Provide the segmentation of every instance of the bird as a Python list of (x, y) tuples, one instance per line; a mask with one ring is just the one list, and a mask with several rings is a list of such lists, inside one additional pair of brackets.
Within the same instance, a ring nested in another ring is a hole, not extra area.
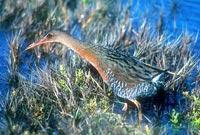
[[(138, 123), (141, 123), (142, 119), (142, 115), (141, 106), (137, 99), (141, 97), (141, 98), (146, 97), (151, 97), (157, 94), (164, 86), (167, 74), (171, 74), (167, 70), (156, 67), (142, 61), (138, 58), (131, 55), (126, 54), (119, 50), (110, 47), (94, 45), (90, 43), (86, 43), (74, 38), (70, 35), (64, 32), (56, 30), (51, 30), (53, 31), (48, 32), (44, 37), (37, 41), (31, 44), (25, 49), (26, 51), (45, 44), (50, 43), (59, 43), (69, 48), (79, 55), (88, 62), (96, 69), (103, 80), (108, 86), (110, 86), (113, 91), (114, 95), (118, 97), (126, 100), (132, 103), (137, 107), (138, 111)], [(124, 108), (126, 110), (127, 106), (126, 102)]]

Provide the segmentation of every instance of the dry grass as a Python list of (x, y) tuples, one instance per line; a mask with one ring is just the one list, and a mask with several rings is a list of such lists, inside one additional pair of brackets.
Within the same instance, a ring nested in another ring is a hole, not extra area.
[[(70, 9), (70, 4), (62, 0), (49, 2), (41, 0), (36, 2), (32, 1), (30, 3), (23, 0), (16, 2), (10, 1), (4, 1), (0, 7), (2, 15), (0, 19), (0, 24), (16, 32), (10, 42), (10, 79), (11, 91), (8, 99), (5, 104), (5, 127), (10, 134), (48, 134), (52, 133), (65, 134), (144, 134), (164, 133), (166, 128), (163, 124), (156, 126), (149, 122), (143, 129), (139, 129), (136, 125), (126, 123), (126, 116), (120, 115), (113, 113), (113, 107), (116, 100), (111, 91), (102, 81), (91, 66), (81, 60), (79, 56), (74, 55), (71, 51), (67, 51), (61, 47), (53, 47), (34, 51), (36, 55), (29, 56), (30, 52), (23, 52), (24, 46), (20, 43), (24, 38), (31, 42), (39, 37), (51, 29), (60, 29), (65, 30), (75, 35), (81, 31), (81, 33), (78, 37), (84, 41), (90, 42), (97, 45), (108, 46), (114, 49), (120, 49), (125, 53), (129, 53), (134, 56), (145, 62), (163, 69), (167, 69), (173, 74), (166, 84), (165, 91), (175, 91), (181, 93), (187, 91), (186, 83), (187, 79), (191, 74), (198, 62), (192, 55), (190, 51), (190, 46), (195, 43), (195, 37), (184, 32), (176, 38), (172, 38), (166, 34), (161, 34), (159, 27), (157, 31), (152, 32), (149, 25), (145, 19), (141, 25), (135, 28), (131, 25), (129, 3), (121, 9), (119, 3), (111, 2), (105, 6), (106, 0), (101, 2), (99, 1), (70, 1), (71, 5), (76, 4), (75, 10)], [(197, 74), (194, 91), (198, 92), (191, 95), (185, 94), (180, 97), (187, 100), (185, 110), (179, 113), (196, 128), (195, 132), (199, 132), (198, 118), (197, 109), (199, 109), (199, 76)], [(22, 65), (26, 65), (27, 69), (31, 68), (28, 74), (21, 72)], [(172, 121), (178, 121), (174, 116), (170, 116)], [(45, 56), (47, 50), (49, 55)], [(178, 108), (182, 105), (177, 104)], [(191, 111), (194, 107), (196, 110)], [(195, 116), (190, 118), (189, 115)], [(159, 126), (160, 130), (156, 131)]]

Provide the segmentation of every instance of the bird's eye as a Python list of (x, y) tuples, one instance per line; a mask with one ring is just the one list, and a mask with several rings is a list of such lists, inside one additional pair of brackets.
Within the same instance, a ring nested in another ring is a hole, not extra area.
[(51, 34), (50, 32), (49, 35), (48, 33), (46, 37), (48, 38), (52, 38), (53, 36), (52, 32)]

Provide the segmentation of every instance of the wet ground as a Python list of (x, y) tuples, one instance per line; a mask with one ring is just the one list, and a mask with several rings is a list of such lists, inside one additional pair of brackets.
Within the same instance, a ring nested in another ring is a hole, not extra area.
[[(200, 26), (200, 1), (198, 0), (180, 0), (175, 3), (173, 2), (175, 1), (167, 0), (159, 0), (161, 1), (154, 0), (150, 1), (148, 0), (144, 0), (144, 1), (137, 3), (135, 2), (133, 7), (132, 8), (137, 11), (132, 15), (132, 19), (134, 20), (134, 24), (133, 25), (137, 26), (137, 24), (140, 24), (143, 20), (138, 16), (143, 16), (147, 18), (147, 21), (151, 23), (152, 28), (157, 28), (158, 25), (163, 25), (162, 29), (170, 35), (176, 36), (179, 34), (183, 31), (188, 31), (188, 33), (191, 33), (195, 35), (198, 34)], [(9, 61), (10, 63), (9, 57), (10, 49), (7, 40), (11, 34), (8, 32), (1, 31), (0, 34), (0, 73), (0, 102), (1, 103), (4, 102), (9, 91)], [(198, 38), (196, 44), (192, 49), (194, 53), (198, 54), (198, 52), (200, 48), (200, 38)], [(165, 115), (163, 115), (160, 121), (161, 122), (168, 121), (169, 118), (165, 117)], [(22, 74), (24, 70), (29, 69), (25, 66), (21, 66), (20, 70)], [(175, 101), (171, 101), (169, 106), (173, 106), (174, 102)], [(167, 96), (165, 100), (170, 101), (169, 96)], [(150, 112), (146, 112), (147, 115), (152, 113)], [(140, 8), (135, 9), (136, 5)], [(3, 106), (0, 105), (0, 111)], [(171, 108), (164, 108), (167, 109), (171, 110)], [(118, 110), (120, 109), (116, 109), (116, 113)], [(178, 94), (175, 96), (179, 96)], [(160, 22), (159, 24), (157, 23)]]

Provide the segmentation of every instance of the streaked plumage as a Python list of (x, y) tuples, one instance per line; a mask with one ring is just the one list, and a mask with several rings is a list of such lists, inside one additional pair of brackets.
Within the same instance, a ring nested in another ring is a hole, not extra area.
[(156, 94), (161, 87), (163, 87), (166, 73), (165, 70), (160, 69), (147, 64), (141, 61), (137, 58), (123, 53), (119, 51), (112, 48), (108, 48), (101, 46), (96, 46), (78, 41), (65, 33), (58, 31), (52, 31), (39, 41), (30, 45), (26, 50), (30, 49), (43, 44), (47, 43), (58, 42), (68, 47), (74, 51), (94, 66), (97, 70), (105, 82), (113, 89), (113, 93), (117, 96), (131, 101), (135, 103), (139, 110), (140, 107), (139, 104), (135, 100), (139, 97), (149, 97)]

